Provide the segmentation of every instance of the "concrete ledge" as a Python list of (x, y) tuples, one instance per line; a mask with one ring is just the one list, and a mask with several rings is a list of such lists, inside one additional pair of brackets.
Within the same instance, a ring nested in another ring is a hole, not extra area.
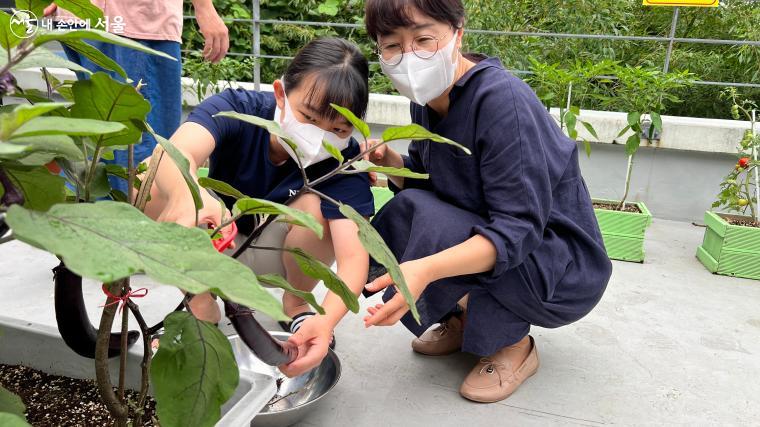
[[(663, 131), (661, 139), (650, 144), (644, 142), (643, 146), (688, 151), (715, 153), (735, 153), (737, 145), (746, 130), (750, 128), (750, 123), (745, 121), (721, 120), (671, 116), (663, 116)], [(409, 100), (404, 97), (371, 93), (367, 118), (367, 122), (377, 127), (406, 125), (410, 123)], [(582, 110), (579, 119), (591, 123), (599, 136), (598, 140), (588, 133), (583, 126), (578, 126), (579, 136), (593, 142), (604, 143), (624, 143), (630, 132), (618, 138), (619, 131), (627, 125), (627, 114), (618, 112)], [(26, 88), (46, 89), (38, 69), (27, 69), (16, 73), (19, 84)], [(198, 104), (199, 100), (194, 88), (195, 80), (188, 78), (182, 78), (184, 106), (192, 107)], [(53, 75), (62, 80), (75, 79), (75, 74), (68, 69), (49, 69)], [(254, 89), (254, 83), (219, 81), (220, 87)], [(262, 91), (272, 91), (272, 85), (261, 85)], [(552, 109), (551, 113), (558, 121), (559, 109)]]

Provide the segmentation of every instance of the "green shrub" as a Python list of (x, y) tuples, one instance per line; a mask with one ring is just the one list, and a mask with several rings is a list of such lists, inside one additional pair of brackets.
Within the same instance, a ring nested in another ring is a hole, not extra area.
[[(467, 0), (466, 4), (468, 15), (467, 28), (514, 31), (651, 36), (668, 36), (673, 9), (644, 7), (638, 0)], [(598, 63), (604, 60), (619, 61), (623, 65), (662, 68), (666, 49), (666, 43), (635, 41), (558, 39), (554, 38), (493, 36), (470, 34), (465, 37), (466, 50), (500, 57), (508, 69), (531, 70), (531, 60), (568, 69), (578, 62)], [(674, 50), (670, 70), (675, 71), (688, 71), (706, 81), (747, 82), (760, 83), (760, 47), (677, 43)], [(724, 0), (719, 8), (682, 8), (676, 37), (717, 39), (760, 40), (760, 3), (742, 0)], [(363, 0), (261, 0), (262, 19), (272, 19), (362, 23)], [(365, 54), (375, 61), (374, 49), (363, 28), (355, 29), (285, 25), (262, 25), (262, 54), (291, 56), (312, 37), (331, 35), (344, 37), (359, 44)], [(685, 102), (669, 106), (665, 114), (726, 118), (730, 106), (727, 101), (716, 102), (722, 87), (696, 86), (677, 93)], [(219, 0), (214, 2), (221, 16), (247, 19), (251, 17), (251, 0)], [(230, 26), (232, 52), (251, 53), (251, 26), (240, 21)], [(282, 74), (287, 61), (264, 59), (262, 63), (262, 82), (270, 82)], [(193, 22), (186, 22), (184, 37), (186, 49), (200, 49), (204, 43)], [(388, 80), (381, 74), (377, 65), (372, 65), (372, 91), (392, 94), (393, 89)], [(760, 97), (760, 88), (744, 91), (750, 97)], [(601, 104), (589, 100), (583, 108), (602, 108)], [(242, 57), (234, 57), (230, 62), (215, 66), (223, 68)], [(190, 58), (185, 63), (192, 65), (198, 60)], [(620, 109), (608, 104), (605, 108)]]

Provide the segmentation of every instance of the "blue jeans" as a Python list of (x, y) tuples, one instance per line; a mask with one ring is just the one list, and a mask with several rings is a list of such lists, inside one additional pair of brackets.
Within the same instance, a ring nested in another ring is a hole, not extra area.
[[(181, 87), (181, 43), (170, 41), (136, 40), (145, 46), (172, 56), (176, 61), (137, 51), (132, 49), (98, 41), (87, 42), (119, 64), (136, 85), (141, 79), (144, 85), (140, 91), (152, 107), (147, 117), (147, 121), (158, 134), (166, 138), (170, 137), (180, 125), (182, 108)], [(79, 64), (93, 72), (104, 71), (117, 80), (123, 82), (123, 78), (114, 72), (104, 70), (77, 52), (64, 45), (64, 49), (68, 59)], [(152, 135), (144, 132), (141, 143), (135, 145), (135, 163), (140, 162), (152, 154), (157, 142)], [(104, 162), (117, 164), (126, 167), (128, 159), (127, 150), (117, 150), (114, 154), (114, 160)], [(113, 188), (127, 193), (127, 182), (123, 179), (111, 176), (109, 179)], [(87, 74), (77, 73), (79, 79), (87, 79)]]

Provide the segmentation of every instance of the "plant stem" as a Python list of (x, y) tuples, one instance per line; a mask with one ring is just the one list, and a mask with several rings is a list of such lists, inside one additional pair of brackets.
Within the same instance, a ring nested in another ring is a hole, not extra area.
[(18, 47), (16, 56), (14, 57), (11, 56), (11, 49), (7, 49), (8, 61), (1, 69), (0, 67), (0, 76), (10, 71), (10, 69), (20, 63), (27, 56), (38, 47), (31, 42), (32, 39), (25, 39)]
[(222, 229), (230, 225), (234, 222), (238, 220), (249, 212), (255, 210), (254, 208), (249, 210), (243, 211), (237, 215), (230, 217), (228, 220), (224, 221), (218, 226), (214, 229), (210, 235), (210, 239), (215, 239)]
[[(752, 202), (752, 193), (750, 183), (750, 179), (751, 181), (749, 170), (745, 177), (744, 183), (746, 196), (749, 202), (747, 207), (749, 207), (751, 216), (755, 219), (755, 212), (754, 205)], [(746, 215), (746, 206), (742, 214)]]
[[(128, 414), (128, 407), (121, 402), (114, 392), (111, 382), (109, 369), (108, 354), (111, 328), (117, 311), (118, 304), (111, 304), (110, 298), (106, 298), (106, 305), (103, 310), (97, 336), (95, 358), (96, 383), (102, 399), (112, 417), (116, 420), (116, 425), (120, 427), (126, 426)], [(108, 284), (109, 292), (115, 295), (120, 294), (124, 287), (126, 280), (120, 280), (115, 282)]]
[(48, 71), (46, 67), (42, 67), (41, 70), (44, 77), (46, 83), (47, 93), (47, 98), (52, 99), (53, 90), (52, 85), (50, 81), (50, 76)]
[[(573, 86), (572, 82), (569, 82), (568, 87), (568, 94), (567, 98), (566, 109), (564, 113), (560, 112), (561, 116), (560, 122), (561, 126), (561, 130), (564, 130), (566, 126), (566, 116), (570, 111), (571, 105), (571, 101)], [(569, 137), (570, 130), (568, 126), (567, 132)]]
[(136, 170), (134, 164), (134, 144), (130, 144), (128, 150), (128, 164), (127, 168), (128, 178), (128, 192), (127, 194), (129, 203), (133, 203), (134, 189), (134, 183), (136, 175)]
[(91, 182), (96, 170), (102, 150), (102, 147), (98, 144), (93, 154), (92, 160), (90, 164), (90, 167), (85, 177), (84, 185), (85, 187), (85, 201), (89, 201), (90, 197), (90, 188)]
[(287, 248), (283, 248), (271, 247), (254, 245), (250, 245), (249, 248), (256, 249), (271, 251), (280, 252), (285, 252), (289, 250)]
[(625, 184), (625, 191), (617, 210), (624, 210), (626, 207), (626, 199), (627, 199), (630, 187), (631, 176), (633, 164), (633, 159), (634, 155), (630, 155), (628, 158), (628, 165)]
[[(141, 386), (137, 406), (137, 411), (142, 413), (149, 389), (149, 378), (150, 366), (152, 359), (151, 335), (149, 328), (137, 306), (133, 301), (129, 300), (127, 306), (137, 321), (140, 328), (143, 344), (143, 356), (141, 364)], [(142, 426), (142, 416), (136, 417), (136, 421)]]
[[(368, 148), (353, 158), (348, 161), (344, 163), (334, 170), (310, 183), (307, 187), (312, 189), (323, 182), (331, 178), (345, 170), (354, 163), (362, 159), (366, 155), (380, 147), (387, 144), (392, 141), (383, 141), (378, 144)], [(367, 141), (365, 137), (365, 144)]]
[(134, 202), (134, 206), (141, 211), (145, 209), (158, 168), (165, 152), (159, 144), (153, 151), (150, 162), (136, 199)]
[(313, 188), (309, 187), (307, 187), (307, 191), (312, 193), (334, 204), (335, 206), (340, 207), (341, 203), (335, 199)]
[[(125, 390), (126, 370), (127, 364), (129, 323), (128, 310), (122, 310), (122, 314), (120, 352), (119, 381), (118, 388), (118, 396), (121, 402), (126, 405), (127, 403), (125, 397)], [(125, 281), (122, 292), (122, 295), (127, 295), (130, 290), (129, 279), (125, 279)]]
[(309, 186), (309, 180), (304, 167), (301, 159), (298, 153), (298, 150), (293, 150), (293, 148), (291, 147), (295, 154), (296, 161), (297, 163), (305, 186)]
[[(752, 202), (750, 197), (750, 204), (755, 212), (755, 221), (760, 224), (760, 169), (757, 164), (754, 166), (755, 186), (755, 203)], [(753, 160), (756, 164), (758, 160), (758, 145), (757, 136), (755, 128), (756, 128), (757, 110), (753, 109), (752, 112), (752, 129), (751, 129), (753, 138), (752, 149)]]

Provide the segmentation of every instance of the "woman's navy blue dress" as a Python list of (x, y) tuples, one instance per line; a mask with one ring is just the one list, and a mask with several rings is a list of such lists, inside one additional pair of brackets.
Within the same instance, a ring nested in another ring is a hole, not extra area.
[[(606, 253), (589, 194), (579, 169), (577, 145), (563, 134), (529, 86), (506, 71), (497, 58), (488, 58), (481, 61), (456, 82), (450, 94), (450, 108), (447, 117), (439, 118), (432, 109), (412, 104), (412, 122), (468, 147), (472, 152), (471, 157), (454, 146), (427, 141), (412, 143), (404, 165), (414, 171), (431, 174), (429, 180), (405, 179), (405, 187), (373, 218), (373, 224), (386, 241), (400, 262), (421, 258), (454, 246), (477, 234), (487, 237), (498, 249), (495, 268), (487, 273), (449, 278), (434, 282), (425, 290), (417, 304), (422, 320), (421, 326), (408, 313), (401, 321), (418, 336), (453, 310), (461, 297), (469, 293), (463, 351), (487, 356), (524, 338), (531, 325), (553, 328), (569, 324), (587, 315), (600, 300), (610, 277), (612, 267)], [(388, 300), (395, 291), (389, 288), (384, 297)]]

